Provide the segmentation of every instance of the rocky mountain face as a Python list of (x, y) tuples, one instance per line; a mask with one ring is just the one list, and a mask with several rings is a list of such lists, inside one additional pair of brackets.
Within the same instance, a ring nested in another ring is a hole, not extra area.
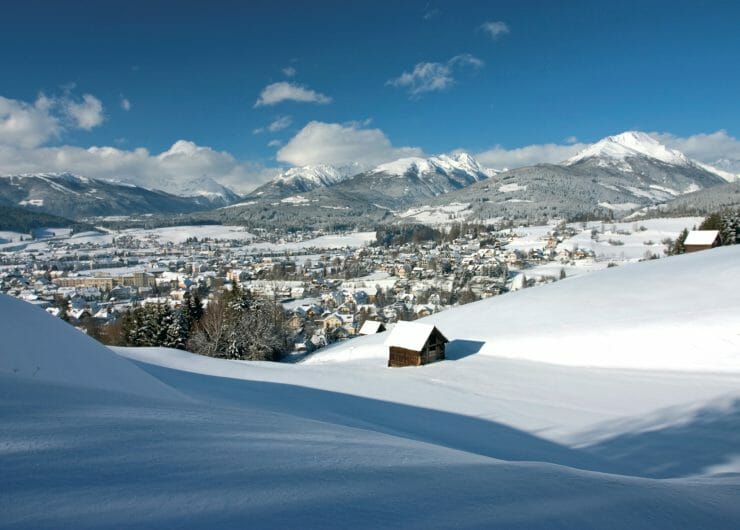
[(148, 213), (165, 214), (185, 213), (214, 208), (213, 198), (201, 195), (190, 197), (182, 197), (159, 191), (113, 181), (93, 179), (67, 173), (60, 174), (42, 174), (12, 175), (0, 177), (0, 205), (19, 207), (60, 216), (71, 219), (95, 216), (124, 215)]

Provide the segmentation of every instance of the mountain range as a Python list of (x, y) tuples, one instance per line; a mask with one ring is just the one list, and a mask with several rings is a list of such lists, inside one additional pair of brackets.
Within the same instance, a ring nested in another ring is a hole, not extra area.
[[(315, 178), (315, 172), (302, 168), (291, 170), (251, 193), (245, 202), (219, 211), (219, 220), (252, 224), (274, 224), (292, 226), (367, 226), (393, 220), (419, 221), (431, 211), (448, 208), (450, 204), (456, 205), (456, 216), (473, 220), (504, 218), (525, 221), (540, 221), (556, 217), (575, 218), (614, 216), (620, 217), (642, 208), (670, 202), (678, 197), (718, 186), (737, 179), (736, 175), (693, 160), (682, 153), (667, 147), (645, 133), (630, 131), (598, 141), (572, 157), (557, 164), (542, 164), (500, 172), (484, 166), (467, 153), (426, 158), (403, 158), (351, 176), (347, 172), (331, 173), (325, 166), (321, 173), (342, 176), (320, 181)], [(437, 219), (450, 218), (443, 214)]]
[[(70, 174), (13, 175), (0, 178), (0, 205), (24, 207), (75, 219), (99, 215), (125, 215), (139, 213), (169, 214), (198, 212), (201, 219), (268, 227), (365, 228), (396, 220), (412, 221), (455, 204), (455, 218), (483, 221), (497, 217), (528, 222), (555, 218), (622, 217), (640, 209), (661, 205), (702, 192), (697, 209), (711, 209), (713, 204), (726, 204), (721, 193), (705, 192), (738, 180), (738, 175), (691, 159), (681, 152), (667, 147), (646, 133), (630, 131), (597, 141), (567, 160), (554, 164), (542, 164), (503, 171), (486, 167), (465, 152), (428, 157), (406, 157), (370, 168), (354, 164), (342, 166), (318, 165), (290, 168), (242, 198), (209, 177), (187, 181), (187, 186), (175, 186), (183, 196), (119, 182), (87, 178)], [(161, 186), (172, 188), (174, 183), (162, 182)], [(451, 217), (442, 213), (438, 219)]]
[(191, 197), (184, 197), (121, 182), (89, 178), (68, 173), (41, 173), (43, 174), (11, 175), (0, 177), (0, 206), (24, 207), (29, 210), (56, 215), (72, 219), (95, 216), (125, 215), (153, 213), (170, 214), (193, 212), (210, 209), (225, 203), (210, 196), (198, 195)]
[(463, 217), (482, 220), (502, 217), (521, 221), (537, 222), (557, 217), (580, 218), (612, 216), (621, 217), (641, 208), (667, 203), (683, 195), (725, 184), (734, 177), (710, 166), (693, 161), (680, 152), (667, 148), (647, 134), (631, 131), (603, 139), (559, 164), (543, 164), (515, 169), (497, 174), (496, 178), (481, 182), (426, 204), (425, 212), (454, 203), (467, 205)]

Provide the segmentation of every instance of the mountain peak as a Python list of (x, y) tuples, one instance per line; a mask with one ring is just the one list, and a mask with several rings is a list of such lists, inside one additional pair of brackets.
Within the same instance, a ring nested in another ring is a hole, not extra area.
[(666, 147), (653, 137), (643, 132), (637, 131), (627, 131), (620, 134), (607, 137), (591, 145), (574, 156), (565, 161), (564, 165), (571, 165), (589, 158), (601, 158), (622, 161), (627, 158), (640, 157), (649, 157), (668, 164), (685, 166), (692, 164), (688, 157), (679, 151)]
[(440, 155), (427, 158), (417, 157), (407, 157), (380, 165), (373, 169), (371, 173), (385, 173), (393, 175), (402, 176), (408, 172), (419, 173), (441, 173), (445, 174), (464, 173), (474, 175), (476, 180), (489, 177), (495, 173), (493, 170), (484, 167), (474, 158), (466, 152), (458, 152), (451, 155)]
[(295, 187), (302, 191), (307, 191), (317, 187), (333, 185), (361, 172), (363, 167), (355, 163), (342, 166), (335, 166), (323, 164), (311, 165), (291, 168), (273, 178), (273, 183)]

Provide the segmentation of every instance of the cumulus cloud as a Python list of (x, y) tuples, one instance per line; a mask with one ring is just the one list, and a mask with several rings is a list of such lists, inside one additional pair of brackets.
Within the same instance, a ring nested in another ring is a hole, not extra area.
[(287, 77), (294, 77), (296, 73), (296, 69), (293, 67), (289, 66), (282, 69), (283, 74)]
[(227, 152), (219, 151), (184, 140), (178, 140), (169, 149), (154, 155), (144, 148), (128, 150), (107, 146), (95, 146), (87, 148), (66, 145), (57, 147), (35, 147), (27, 148), (9, 145), (0, 145), (0, 173), (5, 174), (48, 172), (70, 172), (94, 178), (114, 179), (165, 191), (180, 192), (190, 182), (209, 178), (238, 192), (248, 191), (273, 177), (276, 171), (255, 163), (240, 161)]
[(510, 149), (497, 145), (485, 151), (475, 154), (476, 159), (486, 166), (498, 169), (509, 169), (543, 163), (556, 163), (573, 156), (589, 144), (574, 143), (569, 145), (551, 144), (536, 144)]
[(387, 81), (386, 84), (407, 89), (412, 96), (417, 96), (425, 92), (440, 91), (447, 89), (455, 84), (454, 73), (463, 67), (468, 66), (475, 68), (480, 68), (484, 65), (483, 61), (469, 54), (462, 54), (454, 57), (444, 63), (432, 62), (417, 63), (410, 72), (404, 72), (398, 77)]
[(277, 82), (266, 86), (262, 91), (254, 106), (257, 107), (274, 105), (286, 101), (290, 101), (323, 104), (329, 104), (332, 100), (330, 97), (315, 91), (299, 85), (287, 82)]
[(121, 97), (120, 105), (123, 110), (127, 112), (131, 110), (131, 105), (130, 100), (124, 97)]
[(719, 130), (712, 133), (701, 133), (684, 137), (679, 136), (668, 133), (649, 133), (667, 146), (682, 152), (691, 158), (731, 171), (740, 172), (740, 141), (725, 130)]
[(7, 98), (0, 96), (0, 144), (13, 145), (29, 148), (41, 145), (52, 139), (57, 138), (67, 129), (77, 129), (90, 130), (104, 122), (103, 106), (100, 100), (91, 94), (84, 94), (81, 100), (76, 100), (68, 88), (62, 97), (50, 97), (42, 94), (32, 103)]
[(67, 92), (61, 97), (39, 96), (35, 102), (31, 103), (0, 97), (0, 174), (48, 172), (71, 172), (94, 178), (114, 179), (167, 191), (178, 192), (188, 188), (188, 183), (196, 183), (211, 179), (238, 192), (246, 192), (272, 178), (279, 171), (254, 162), (238, 160), (229, 153), (198, 145), (186, 140), (178, 140), (167, 150), (154, 154), (144, 148), (124, 149), (107, 146), (80, 147), (67, 145), (49, 146), (44, 144), (61, 136), (66, 129), (73, 128), (85, 129), (94, 127), (103, 121), (102, 105), (98, 99), (85, 94), (77, 101)]
[(11, 145), (28, 148), (40, 145), (51, 139), (60, 135), (63, 129), (60, 119), (52, 113), (53, 101), (45, 96), (40, 95), (33, 104), (0, 96), (0, 144)]
[(343, 165), (354, 163), (368, 167), (406, 156), (423, 156), (423, 150), (413, 147), (394, 147), (384, 133), (379, 129), (360, 128), (359, 124), (342, 124), (311, 121), (277, 153), (277, 160), (296, 166), (322, 164)]
[(483, 23), (480, 27), (480, 29), (487, 33), (492, 39), (496, 39), (502, 36), (510, 33), (510, 29), (506, 23), (502, 21), (490, 21)]
[(272, 139), (274, 140), (269, 141), (267, 145), (269, 147), (276, 148), (281, 146), (282, 144), (282, 142), (281, 141), (277, 139)]
[(77, 128), (89, 130), (103, 123), (104, 118), (102, 101), (90, 94), (84, 94), (81, 101), (75, 101), (74, 99), (67, 97), (61, 99), (60, 104), (63, 110), (72, 121)]

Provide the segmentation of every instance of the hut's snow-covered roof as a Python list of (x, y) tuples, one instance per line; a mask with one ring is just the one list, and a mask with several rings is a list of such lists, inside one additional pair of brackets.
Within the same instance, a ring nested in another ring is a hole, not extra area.
[(434, 325), (415, 322), (399, 321), (391, 331), (385, 342), (385, 346), (402, 348), (414, 351), (421, 351), (425, 343), (434, 329)]
[(689, 232), (684, 243), (686, 245), (712, 245), (715, 240), (719, 234), (719, 230), (694, 230)]
[(364, 334), (369, 335), (378, 333), (381, 326), (382, 322), (370, 320), (366, 320), (363, 324), (359, 332), (360, 334)]

